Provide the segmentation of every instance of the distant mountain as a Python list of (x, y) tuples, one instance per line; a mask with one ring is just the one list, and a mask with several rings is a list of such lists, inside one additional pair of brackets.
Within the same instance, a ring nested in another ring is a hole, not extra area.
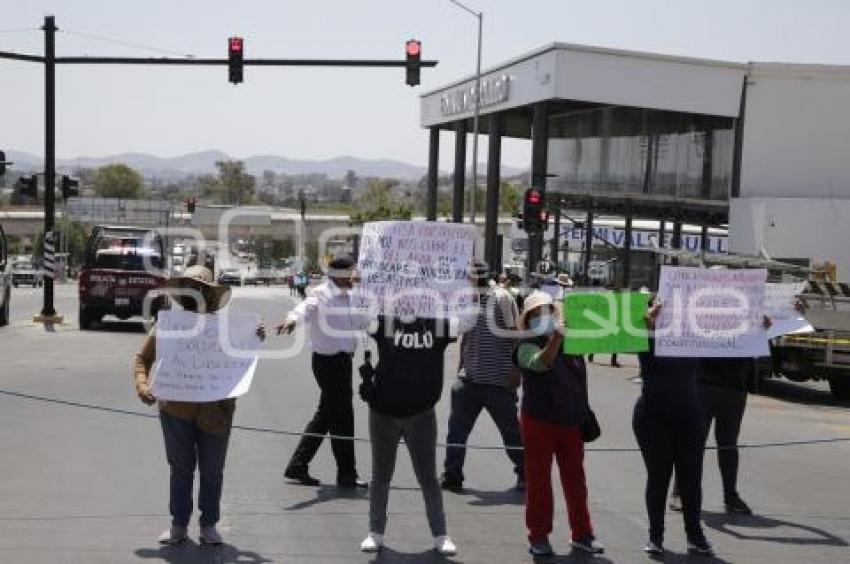
[[(260, 175), (264, 169), (292, 175), (303, 174), (325, 174), (332, 178), (341, 178), (350, 170), (354, 170), (358, 176), (371, 176), (417, 180), (427, 173), (427, 168), (395, 160), (384, 159), (378, 160), (363, 159), (351, 156), (344, 156), (321, 160), (302, 160), (273, 155), (260, 155), (242, 158), (249, 173)], [(222, 151), (212, 150), (181, 155), (177, 157), (164, 158), (142, 153), (125, 153), (102, 157), (80, 157), (73, 159), (57, 159), (57, 169), (72, 170), (79, 167), (94, 168), (109, 164), (123, 163), (137, 170), (146, 177), (173, 178), (196, 174), (214, 173), (216, 161), (232, 158)], [(8, 151), (7, 158), (15, 163), (15, 167), (21, 170), (35, 170), (43, 167), (41, 157), (26, 152)], [(502, 176), (509, 177), (522, 173), (524, 169), (502, 166)], [(479, 163), (479, 175), (486, 175), (486, 163)]]

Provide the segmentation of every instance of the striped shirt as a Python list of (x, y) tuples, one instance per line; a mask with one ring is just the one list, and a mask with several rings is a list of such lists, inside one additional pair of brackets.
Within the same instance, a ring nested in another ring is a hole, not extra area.
[(480, 296), (480, 306), (476, 322), (472, 329), (463, 335), (462, 350), (462, 367), (464, 372), (460, 377), (465, 381), (477, 384), (501, 386), (506, 387), (510, 386), (510, 375), (513, 368), (512, 353), (517, 340), (511, 333), (515, 329), (518, 316), (516, 305), (510, 293), (499, 287), (489, 289)]

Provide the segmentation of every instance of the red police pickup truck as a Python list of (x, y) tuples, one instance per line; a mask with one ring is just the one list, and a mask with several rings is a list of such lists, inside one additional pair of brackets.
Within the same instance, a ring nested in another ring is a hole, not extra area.
[(92, 329), (106, 315), (113, 315), (123, 320), (136, 316), (154, 319), (159, 311), (168, 305), (167, 299), (160, 289), (165, 277), (165, 245), (160, 234), (148, 228), (108, 226), (95, 226), (87, 246), (85, 263), (79, 277), (79, 325), (82, 330)]

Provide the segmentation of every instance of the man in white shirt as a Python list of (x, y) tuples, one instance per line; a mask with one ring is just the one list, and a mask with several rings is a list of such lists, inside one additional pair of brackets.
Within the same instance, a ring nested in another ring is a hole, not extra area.
[[(321, 392), (318, 408), (304, 431), (307, 435), (303, 436), (284, 472), (285, 477), (305, 485), (319, 485), (319, 481), (308, 473), (309, 464), (321, 445), (324, 435), (352, 437), (354, 433), (354, 417), (352, 403), (352, 357), (356, 348), (358, 332), (365, 327), (366, 317), (353, 310), (350, 293), (355, 263), (350, 256), (336, 256), (329, 265), (328, 278), (289, 314), (285, 323), (276, 328), (278, 333), (291, 334), (301, 322), (307, 327), (312, 344), (312, 369)], [(359, 479), (356, 469), (354, 444), (351, 440), (331, 439), (331, 446), (337, 465), (337, 484), (342, 487), (365, 488), (367, 483)]]

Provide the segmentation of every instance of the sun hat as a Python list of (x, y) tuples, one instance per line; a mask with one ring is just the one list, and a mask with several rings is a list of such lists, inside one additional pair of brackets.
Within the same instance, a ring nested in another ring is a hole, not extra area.
[(209, 269), (201, 265), (194, 265), (187, 268), (178, 276), (174, 276), (168, 279), (164, 285), (166, 289), (177, 290), (201, 286), (207, 289), (207, 295), (210, 301), (207, 305), (207, 312), (215, 311), (222, 308), (228, 302), (230, 295), (230, 288), (216, 283), (212, 273)]
[(524, 299), (523, 306), (523, 310), (519, 319), (519, 326), (522, 328), (527, 328), (526, 320), (529, 313), (539, 308), (548, 306), (554, 308), (554, 302), (552, 297), (547, 293), (541, 291), (535, 290)]

